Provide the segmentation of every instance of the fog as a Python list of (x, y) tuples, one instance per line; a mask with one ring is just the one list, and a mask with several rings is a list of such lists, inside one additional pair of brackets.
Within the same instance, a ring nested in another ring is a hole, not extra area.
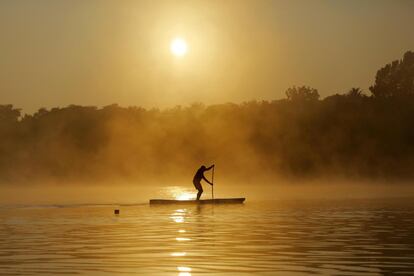
[[(32, 116), (27, 116), (10, 124), (8, 132), (3, 131), (3, 154), (1, 158), (2, 203), (13, 203), (106, 203), (111, 202), (136, 203), (152, 197), (172, 197), (167, 193), (162, 193), (162, 188), (178, 186), (191, 191), (193, 175), (200, 165), (216, 164), (215, 172), (216, 196), (245, 196), (251, 199), (273, 199), (311, 197), (315, 198), (407, 195), (412, 177), (414, 160), (409, 153), (413, 143), (402, 134), (410, 131), (410, 122), (395, 124), (407, 115), (405, 108), (414, 108), (414, 102), (396, 106), (395, 103), (378, 103), (375, 99), (363, 98), (354, 105), (366, 105), (359, 111), (336, 112), (341, 108), (355, 108), (337, 106), (333, 107), (330, 99), (318, 100), (311, 102), (294, 102), (287, 100), (206, 106), (200, 104), (163, 110), (150, 110), (112, 106), (102, 108), (73, 106), (40, 111)], [(206, 184), (204, 197), (210, 197), (210, 186)], [(375, 118), (367, 132), (367, 118)], [(349, 105), (347, 96), (343, 96), (344, 104)], [(385, 114), (392, 114), (395, 119), (385, 118)], [(3, 106), (3, 111), (12, 108)], [(377, 110), (378, 114), (372, 115), (373, 110)]]
[[(1, 202), (137, 202), (149, 197), (172, 196), (161, 192), (165, 187), (180, 187), (192, 190), (192, 176), (200, 165), (216, 164), (217, 194), (255, 198), (314, 197), (348, 197), (406, 195), (410, 193), (414, 174), (414, 131), (412, 120), (414, 113), (414, 96), (412, 65), (414, 61), (414, 54), (408, 51), (402, 60), (387, 65), (378, 71), (375, 84), (370, 88), (371, 96), (357, 88), (321, 99), (317, 89), (305, 86), (288, 88), (285, 99), (269, 101), (252, 101), (239, 104), (229, 103), (214, 105), (195, 104), (167, 109), (150, 109), (112, 105), (101, 108), (71, 105), (63, 108), (42, 109), (31, 115), (25, 114), (11, 105), (0, 105), (0, 172)], [(205, 198), (209, 192), (206, 187)]]
[[(74, 204), (147, 204), (150, 198), (174, 199), (175, 192), (183, 192), (195, 198), (197, 192), (192, 185), (190, 178), (177, 185), (159, 184), (148, 185), (136, 182), (124, 183), (100, 184), (86, 185), (52, 185), (48, 184), (21, 186), (17, 187), (11, 186), (0, 186), (0, 205), (18, 205), (22, 206), (33, 205), (51, 205), (60, 206)], [(288, 182), (261, 183), (257, 182), (246, 183), (225, 181), (221, 179), (217, 179), (214, 190), (215, 198), (224, 197), (238, 197), (243, 196), (247, 198), (246, 203), (253, 202), (274, 200), (278, 201), (307, 200), (339, 200), (397, 198), (409, 198), (414, 196), (414, 186), (407, 183), (373, 183), (349, 181), (317, 181), (296, 183)], [(211, 198), (211, 187), (206, 183), (202, 199)]]

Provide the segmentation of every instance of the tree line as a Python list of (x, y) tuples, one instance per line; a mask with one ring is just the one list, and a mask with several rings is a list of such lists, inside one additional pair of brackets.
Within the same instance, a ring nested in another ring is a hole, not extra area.
[(0, 183), (17, 181), (68, 180), (81, 180), (96, 181), (107, 179), (141, 180), (188, 176), (202, 163), (217, 163), (222, 174), (239, 179), (251, 179), (264, 175), (270, 177), (310, 178), (330, 176), (384, 179), (411, 179), (414, 175), (414, 53), (409, 51), (401, 59), (386, 65), (377, 72), (375, 82), (369, 89), (369, 95), (357, 88), (321, 99), (317, 89), (305, 86), (287, 88), (285, 99), (269, 101), (254, 101), (237, 104), (230, 103), (206, 106), (198, 103), (185, 107), (179, 106), (164, 110), (113, 105), (101, 107), (71, 105), (63, 108), (41, 109), (31, 115), (22, 115), (21, 111), (11, 105), (0, 105)]

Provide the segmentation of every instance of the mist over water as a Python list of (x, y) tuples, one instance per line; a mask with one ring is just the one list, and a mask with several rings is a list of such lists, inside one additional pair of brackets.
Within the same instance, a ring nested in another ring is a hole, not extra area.
[[(147, 185), (136, 183), (115, 183), (111, 185), (101, 185), (97, 183), (86, 185), (39, 185), (17, 186), (6, 186), (0, 188), (0, 205), (9, 206), (57, 205), (78, 204), (147, 204), (150, 199), (195, 199), (197, 191), (189, 179), (186, 181), (178, 182), (173, 185), (152, 183)], [(276, 182), (266, 183), (258, 181), (254, 181), (247, 183), (215, 180), (214, 198), (239, 197), (246, 197), (248, 201), (274, 200), (274, 201), (312, 199), (316, 200), (341, 199), (410, 198), (414, 198), (414, 189), (410, 183), (358, 183), (333, 181), (313, 182)], [(212, 197), (211, 185), (203, 184), (204, 192), (201, 198), (208, 199)]]

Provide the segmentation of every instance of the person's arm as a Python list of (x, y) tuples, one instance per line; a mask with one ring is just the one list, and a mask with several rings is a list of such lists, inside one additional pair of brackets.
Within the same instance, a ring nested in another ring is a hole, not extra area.
[(213, 168), (215, 165), (214, 164), (210, 166), (211, 167), (206, 168), (206, 172), (207, 171)]
[(206, 179), (204, 175), (202, 177), (205, 181), (211, 185), (213, 185), (213, 183), (212, 183), (207, 179)]

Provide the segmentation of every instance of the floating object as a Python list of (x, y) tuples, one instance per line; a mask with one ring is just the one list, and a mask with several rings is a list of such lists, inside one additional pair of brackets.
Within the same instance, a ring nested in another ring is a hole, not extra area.
[(119, 209), (115, 209), (114, 212), (114, 214), (119, 214), (120, 212), (120, 210)]
[(245, 198), (217, 198), (215, 199), (194, 200), (177, 200), (157, 199), (151, 199), (149, 203), (152, 205), (155, 204), (242, 204), (245, 200)]

